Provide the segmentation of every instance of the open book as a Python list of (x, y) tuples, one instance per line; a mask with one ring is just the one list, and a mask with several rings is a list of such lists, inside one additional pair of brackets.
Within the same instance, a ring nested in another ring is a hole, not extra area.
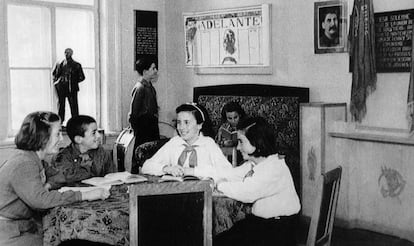
[(94, 177), (80, 181), (83, 183), (88, 184), (95, 186), (102, 186), (104, 187), (112, 185), (117, 185), (127, 183), (133, 183), (144, 182), (148, 180), (146, 177), (139, 175), (130, 173), (126, 171), (125, 172), (121, 172), (111, 173), (108, 174), (103, 177)]
[(159, 182), (174, 181), (178, 181), (180, 182), (192, 180), (201, 180), (201, 178), (196, 176), (190, 175), (186, 175), (179, 177), (166, 174), (166, 175), (161, 176), (161, 179), (160, 177)]
[(237, 131), (234, 131), (232, 132), (227, 129), (223, 128), (220, 128), (219, 130), (221, 133), (221, 139), (226, 147), (227, 145), (228, 147), (237, 145)]

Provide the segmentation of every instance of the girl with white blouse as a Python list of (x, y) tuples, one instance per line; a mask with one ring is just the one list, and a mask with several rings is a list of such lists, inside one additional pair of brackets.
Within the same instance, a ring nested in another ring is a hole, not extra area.
[(221, 192), (226, 196), (244, 203), (252, 203), (252, 215), (248, 215), (245, 219), (238, 222), (229, 230), (217, 235), (213, 240), (214, 246), (221, 245), (296, 245), (295, 240), (295, 226), (297, 217), (295, 215), (300, 211), (300, 202), (294, 186), (293, 180), (289, 169), (284, 160), (277, 154), (277, 150), (274, 131), (264, 119), (259, 117), (248, 119), (240, 123), (237, 132), (238, 143), (237, 148), (242, 154), (243, 158), (246, 162), (241, 166), (233, 168), (231, 172), (227, 173), (227, 178), (216, 182), (217, 190)]
[(195, 103), (185, 103), (176, 108), (177, 118), (177, 129), (178, 135), (172, 138), (156, 152), (152, 158), (146, 160), (142, 168), (142, 174), (160, 175), (169, 174), (175, 176), (192, 175), (205, 178), (208, 177), (215, 179), (219, 179), (226, 171), (231, 169), (231, 165), (219, 147), (211, 137), (211, 130), (208, 125), (209, 121), (208, 114), (204, 107)]

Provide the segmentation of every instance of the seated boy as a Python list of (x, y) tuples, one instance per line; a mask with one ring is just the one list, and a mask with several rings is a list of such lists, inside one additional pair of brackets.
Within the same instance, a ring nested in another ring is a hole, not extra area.
[(46, 172), (48, 176), (48, 182), (52, 188), (58, 188), (66, 183), (71, 183), (80, 181), (95, 176), (103, 176), (109, 173), (116, 172), (116, 169), (109, 152), (105, 150), (100, 144), (100, 136), (97, 130), (97, 124), (94, 118), (84, 115), (71, 117), (67, 123), (66, 131), (71, 141), (71, 144), (59, 151), (57, 155), (52, 158), (51, 165), (56, 171), (54, 172)]

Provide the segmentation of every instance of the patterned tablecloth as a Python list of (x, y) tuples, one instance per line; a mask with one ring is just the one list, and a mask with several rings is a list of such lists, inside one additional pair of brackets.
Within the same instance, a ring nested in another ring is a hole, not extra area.
[[(65, 206), (57, 207), (50, 210), (43, 218), (44, 242), (44, 246), (57, 246), (63, 241), (73, 239), (81, 239), (115, 245), (129, 245), (129, 194), (127, 193), (128, 185), (120, 185), (111, 187), (111, 196), (104, 201), (81, 202)], [(236, 222), (244, 218), (251, 210), (250, 206), (226, 197), (213, 195), (213, 236), (230, 228)]]

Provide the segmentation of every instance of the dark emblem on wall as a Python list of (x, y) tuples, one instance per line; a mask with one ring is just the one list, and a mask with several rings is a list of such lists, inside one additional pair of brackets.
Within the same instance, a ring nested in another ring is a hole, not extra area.
[(384, 198), (388, 197), (392, 198), (397, 197), (401, 194), (405, 187), (406, 182), (403, 178), (401, 174), (396, 170), (391, 168), (387, 168), (385, 166), (381, 168), (381, 175), (379, 176), (378, 183), (381, 193)]

